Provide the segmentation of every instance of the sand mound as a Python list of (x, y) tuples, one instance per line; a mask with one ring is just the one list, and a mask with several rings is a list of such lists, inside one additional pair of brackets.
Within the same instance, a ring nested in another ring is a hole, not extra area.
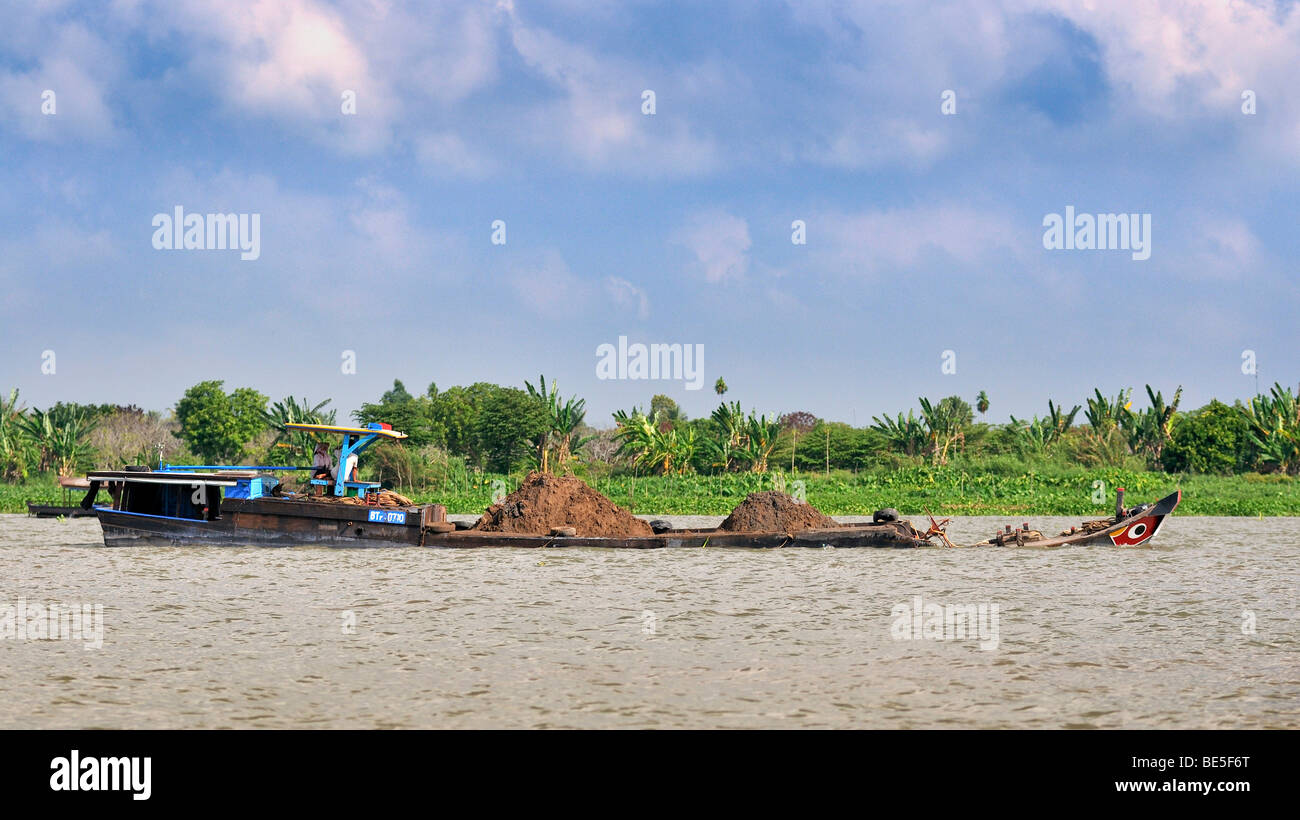
[(823, 514), (810, 504), (798, 501), (784, 493), (772, 491), (750, 493), (744, 501), (736, 507), (720, 526), (722, 530), (737, 532), (795, 532), (801, 530), (840, 526), (833, 519)]
[(477, 531), (549, 535), (553, 527), (574, 527), (577, 536), (595, 537), (653, 535), (650, 525), (621, 508), (577, 478), (535, 473), (529, 473), (519, 489), (498, 503), (489, 507), (472, 529)]

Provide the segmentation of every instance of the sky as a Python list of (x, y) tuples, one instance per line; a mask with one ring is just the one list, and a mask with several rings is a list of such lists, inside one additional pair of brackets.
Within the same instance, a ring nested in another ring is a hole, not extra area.
[[(719, 376), (745, 408), (773, 414), (798, 410), (863, 426), (874, 416), (917, 407), (917, 397), (990, 395), (989, 421), (1046, 414), (1048, 398), (1072, 406), (1093, 392), (1184, 388), (1183, 408), (1250, 396), (1259, 385), (1300, 381), (1300, 82), (1300, 11), (1293, 2), (1181, 0), (946, 2), (474, 2), (401, 4), (372, 0), (4, 2), (0, 20), (0, 391), (17, 387), (28, 407), (69, 400), (171, 409), (187, 387), (205, 379), (318, 401), (329, 396), (342, 418), (401, 379), (411, 392), (482, 381), (518, 386), (541, 375), (587, 400), (589, 424), (611, 426), (610, 414), (667, 393), (693, 418), (712, 411)], [(633, 343), (702, 346), (701, 390), (680, 379), (599, 378), (597, 349)], [(1046, 220), (1072, 214), (1132, 214), (1149, 220), (1149, 259), (1123, 248), (1045, 248)], [(168, 249), (158, 219), (182, 214), (236, 214), (259, 226), (255, 253), (207, 247), (206, 220), (190, 248)]]

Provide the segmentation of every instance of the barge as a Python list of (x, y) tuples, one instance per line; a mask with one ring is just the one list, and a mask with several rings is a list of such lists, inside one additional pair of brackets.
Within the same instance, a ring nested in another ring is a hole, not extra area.
[[(87, 475), (87, 493), (81, 509), (98, 516), (106, 546), (280, 546), (479, 548), (503, 547), (524, 548), (592, 547), (626, 549), (697, 548), (913, 548), (931, 546), (934, 538), (951, 547), (943, 529), (947, 522), (932, 522), (929, 530), (921, 531), (889, 509), (878, 512), (873, 522), (801, 529), (790, 532), (751, 532), (716, 529), (676, 529), (663, 523), (650, 535), (618, 536), (580, 536), (570, 527), (557, 527), (547, 535), (485, 532), (449, 522), (443, 504), (414, 504), (374, 482), (356, 481), (354, 458), (378, 441), (399, 441), (407, 436), (381, 424), (353, 427), (329, 425), (289, 424), (285, 428), (342, 437), (337, 470), (309, 478), (306, 492), (286, 492), (275, 473), (316, 468), (185, 465), (92, 472)], [(1004, 531), (974, 546), (1140, 545), (1149, 541), (1179, 502), (1182, 493), (1128, 511), (1122, 506), (1122, 490), (1115, 519), (1085, 523), (1081, 529), (1050, 538), (1028, 528)], [(113, 497), (112, 507), (92, 506), (101, 487)]]

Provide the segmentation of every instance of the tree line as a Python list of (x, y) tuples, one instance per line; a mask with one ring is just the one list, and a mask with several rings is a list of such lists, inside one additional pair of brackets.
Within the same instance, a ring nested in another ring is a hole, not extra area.
[[(690, 420), (670, 396), (654, 395), (647, 406), (613, 412), (613, 426), (598, 429), (587, 422), (584, 398), (562, 395), (554, 381), (542, 377), (519, 388), (481, 382), (412, 394), (399, 379), (375, 401), (362, 404), (350, 422), (386, 422), (409, 436), (404, 446), (375, 447), (364, 466), (370, 475), (409, 487), (478, 472), (504, 474), (526, 469), (587, 475), (872, 470), (911, 464), (978, 464), (996, 459), (1195, 473), (1300, 473), (1300, 404), (1293, 390), (1276, 383), (1268, 393), (1229, 405), (1216, 400), (1192, 411), (1181, 410), (1181, 387), (1170, 398), (1146, 385), (1146, 407), (1135, 410), (1131, 388), (1108, 396), (1099, 389), (1071, 408), (1048, 400), (1046, 413), (997, 425), (984, 422), (990, 398), (982, 391), (972, 405), (960, 397), (918, 398), (918, 409), (875, 417), (863, 428), (824, 419), (802, 410), (767, 416), (725, 399), (726, 383), (718, 379), (719, 406), (707, 417)], [(45, 410), (23, 407), (16, 390), (0, 398), (0, 479), (13, 482), (43, 473), (74, 474), (93, 467), (167, 463), (291, 465), (309, 464), (316, 441), (337, 442), (286, 427), (292, 423), (340, 424), (330, 402), (287, 397), (276, 401), (249, 387), (227, 391), (221, 381), (205, 381), (188, 388), (169, 414), (127, 406), (58, 403)]]

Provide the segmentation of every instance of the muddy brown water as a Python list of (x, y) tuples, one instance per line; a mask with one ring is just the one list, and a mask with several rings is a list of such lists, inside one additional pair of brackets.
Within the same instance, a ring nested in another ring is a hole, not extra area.
[[(1171, 517), (1152, 548), (849, 550), (332, 550), (324, 548), (103, 548), (95, 520), (54, 521), (0, 515), (0, 551), (5, 567), (0, 606), (0, 727), (783, 727), (1297, 727), (1300, 723), (1300, 519)], [(19, 639), (5, 619), (22, 601), (27, 608), (51, 604), (103, 607), (102, 647), (85, 648), (95, 640)], [(933, 619), (931, 604), (984, 612), (985, 640)], [(963, 518), (949, 529), (959, 544), (984, 538), (1010, 518)], [(662, 516), (680, 526), (714, 526), (721, 517)], [(1078, 521), (1037, 518), (1044, 531)]]

